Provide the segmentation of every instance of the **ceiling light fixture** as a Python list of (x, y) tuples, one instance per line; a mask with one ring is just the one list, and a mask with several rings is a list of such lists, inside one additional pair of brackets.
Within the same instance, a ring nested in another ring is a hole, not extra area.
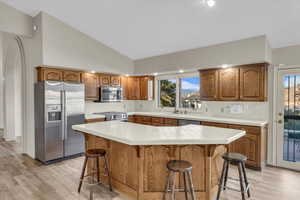
[(207, 0), (206, 2), (209, 7), (211, 7), (215, 6), (216, 3), (215, 0)]
[(230, 65), (225, 64), (224, 65), (223, 63), (222, 68), (226, 68)]
[(183, 73), (184, 71), (183, 70), (179, 70), (179, 73)]
[(96, 73), (93, 69), (91, 72), (92, 73)]
[(159, 74), (157, 73), (153, 73), (154, 76), (157, 76)]
[(124, 75), (127, 77), (130, 75), (128, 74)]

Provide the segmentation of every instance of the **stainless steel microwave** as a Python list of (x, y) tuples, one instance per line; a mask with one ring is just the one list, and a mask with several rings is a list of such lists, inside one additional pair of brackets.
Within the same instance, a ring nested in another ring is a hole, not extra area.
[(119, 102), (123, 100), (123, 96), (122, 87), (118, 86), (104, 86), (100, 87), (100, 102)]

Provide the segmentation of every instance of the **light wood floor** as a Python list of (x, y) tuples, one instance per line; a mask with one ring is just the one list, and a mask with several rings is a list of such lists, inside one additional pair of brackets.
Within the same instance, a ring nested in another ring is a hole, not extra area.
[[(17, 146), (14, 142), (5, 142), (0, 139), (0, 200), (80, 200), (89, 199), (89, 189), (84, 187), (80, 195), (77, 193), (78, 179), (83, 161), (82, 157), (46, 166), (39, 163), (26, 156), (19, 154)], [(287, 170), (267, 167), (261, 172), (247, 170), (248, 176), (252, 185), (251, 189), (252, 195), (251, 200), (295, 200), (300, 199), (300, 173)], [(94, 199), (97, 200), (127, 200), (127, 198), (116, 193), (111, 193), (104, 187), (98, 187)], [(239, 193), (231, 191), (227, 191), (222, 194), (222, 200), (240, 200), (241, 198)], [(236, 176), (236, 168), (232, 166), (230, 176)], [(232, 182), (231, 187), (238, 186), (238, 184)]]

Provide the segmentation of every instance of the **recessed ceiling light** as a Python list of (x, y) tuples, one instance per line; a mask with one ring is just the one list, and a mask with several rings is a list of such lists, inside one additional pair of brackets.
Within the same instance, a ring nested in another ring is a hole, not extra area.
[(127, 77), (130, 75), (128, 74), (124, 75)]
[(211, 7), (215, 6), (216, 3), (215, 0), (207, 0), (207, 4), (210, 8)]
[(93, 69), (91, 72), (92, 73), (96, 73)]
[(226, 68), (230, 66), (226, 64), (224, 64), (223, 63), (222, 68)]
[(157, 76), (159, 74), (157, 73), (153, 73), (154, 76)]
[(179, 73), (183, 73), (184, 71), (183, 70), (179, 70)]

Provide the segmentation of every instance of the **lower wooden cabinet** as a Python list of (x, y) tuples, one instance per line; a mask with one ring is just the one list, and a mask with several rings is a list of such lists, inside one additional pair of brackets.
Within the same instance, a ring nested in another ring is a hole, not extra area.
[(142, 124), (148, 125), (159, 126), (178, 126), (178, 120), (176, 119), (167, 118), (157, 117), (143, 116), (139, 115), (135, 115), (133, 116), (129, 116), (128, 121), (131, 122)]
[(211, 126), (223, 128), (228, 128), (228, 124), (221, 123), (209, 122), (201, 122), (201, 125), (207, 126)]

